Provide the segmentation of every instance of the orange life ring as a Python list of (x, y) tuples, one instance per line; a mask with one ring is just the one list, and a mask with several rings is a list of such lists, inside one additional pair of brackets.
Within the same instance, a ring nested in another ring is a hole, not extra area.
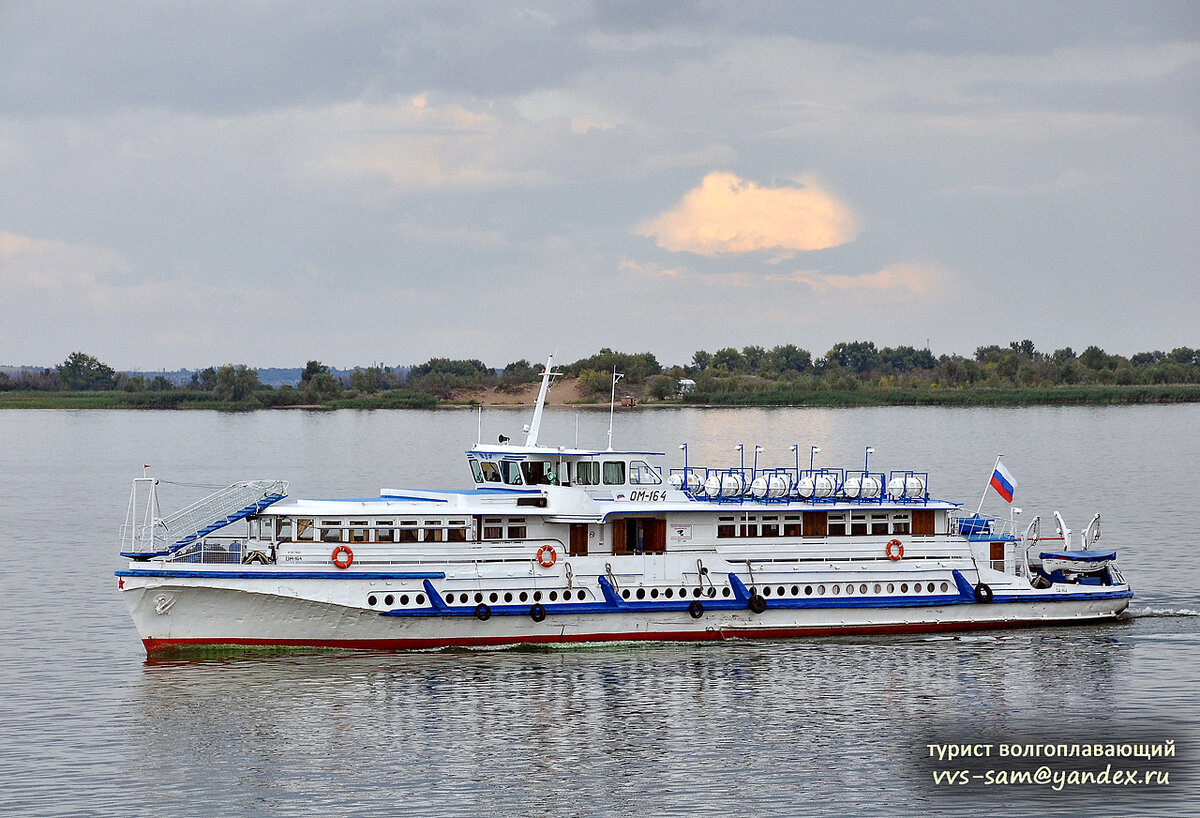
[[(889, 559), (893, 561), (898, 561), (904, 556), (904, 547), (900, 540), (897, 539), (893, 539), (888, 542), (886, 549), (886, 553)], [(897, 551), (892, 551), (894, 547)]]
[(334, 565), (340, 569), (345, 569), (351, 566), (354, 559), (354, 555), (350, 548), (344, 545), (339, 545), (332, 551), (332, 560)]
[(547, 568), (553, 566), (556, 561), (557, 555), (553, 546), (547, 544), (541, 546), (537, 552), (537, 559), (540, 565)]

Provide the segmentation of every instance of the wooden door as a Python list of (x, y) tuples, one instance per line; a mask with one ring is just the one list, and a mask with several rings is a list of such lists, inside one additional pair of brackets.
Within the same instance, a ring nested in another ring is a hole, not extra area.
[(570, 523), (569, 542), (569, 556), (587, 556), (588, 552), (588, 526), (585, 524)]
[(935, 532), (934, 528), (935, 512), (929, 509), (919, 509), (913, 511), (912, 518), (912, 534), (915, 536), (932, 536)]
[(828, 528), (828, 513), (824, 511), (804, 511), (802, 517), (802, 535), (805, 537), (823, 537), (827, 536)]
[(627, 553), (626, 519), (618, 519), (612, 521), (612, 553), (615, 555), (622, 555)]

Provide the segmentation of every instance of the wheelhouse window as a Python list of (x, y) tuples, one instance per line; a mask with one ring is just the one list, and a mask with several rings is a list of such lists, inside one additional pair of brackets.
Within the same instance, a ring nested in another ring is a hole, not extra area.
[(510, 485), (522, 485), (519, 463), (512, 461), (501, 461), (499, 465), (502, 478), (504, 483)]
[(629, 463), (630, 473), (630, 483), (634, 485), (658, 485), (662, 482), (661, 477), (657, 470), (642, 460), (636, 460)]
[(540, 461), (527, 461), (520, 464), (527, 485), (557, 485), (557, 479), (552, 462)]
[(479, 462), (473, 458), (469, 458), (469, 462), (472, 472), (473, 478), (475, 483), (480, 484), (484, 482), (484, 476)]
[(606, 485), (625, 485), (625, 462), (621, 461), (605, 461), (603, 464), (603, 483)]
[(575, 482), (580, 485), (597, 485), (600, 481), (600, 463), (592, 461), (579, 461), (575, 463)]
[(502, 482), (500, 470), (496, 463), (490, 462), (481, 462), (477, 463), (482, 475), (483, 481), (488, 482), (498, 483)]

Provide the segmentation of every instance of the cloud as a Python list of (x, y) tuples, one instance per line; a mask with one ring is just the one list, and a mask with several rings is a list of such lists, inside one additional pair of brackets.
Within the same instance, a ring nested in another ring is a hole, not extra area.
[(65, 242), (33, 238), (0, 231), (0, 292), (19, 290), (31, 290), (44, 293), (75, 294), (94, 291), (100, 278), (128, 273), (130, 268), (120, 254), (110, 248), (69, 244)]
[(676, 207), (638, 226), (635, 232), (655, 239), (659, 246), (674, 252), (688, 252), (706, 256), (734, 253), (773, 251), (784, 258), (797, 252), (831, 248), (853, 240), (857, 234), (855, 221), (848, 206), (810, 181), (797, 180), (797, 186), (769, 188), (744, 180), (729, 172), (713, 172), (706, 176), (699, 187), (688, 192)]
[(934, 268), (911, 264), (897, 264), (872, 274), (855, 276), (851, 275), (824, 273), (816, 271), (801, 271), (790, 274), (767, 275), (767, 281), (789, 281), (808, 285), (819, 294), (834, 292), (889, 292), (921, 297), (930, 296), (947, 278), (946, 274)]

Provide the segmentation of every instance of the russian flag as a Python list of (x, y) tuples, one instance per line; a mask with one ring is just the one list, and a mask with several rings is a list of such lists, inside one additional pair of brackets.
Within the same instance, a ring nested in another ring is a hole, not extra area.
[(1010, 504), (1013, 500), (1013, 493), (1018, 484), (1015, 479), (1002, 463), (997, 462), (995, 469), (990, 481), (990, 485)]

